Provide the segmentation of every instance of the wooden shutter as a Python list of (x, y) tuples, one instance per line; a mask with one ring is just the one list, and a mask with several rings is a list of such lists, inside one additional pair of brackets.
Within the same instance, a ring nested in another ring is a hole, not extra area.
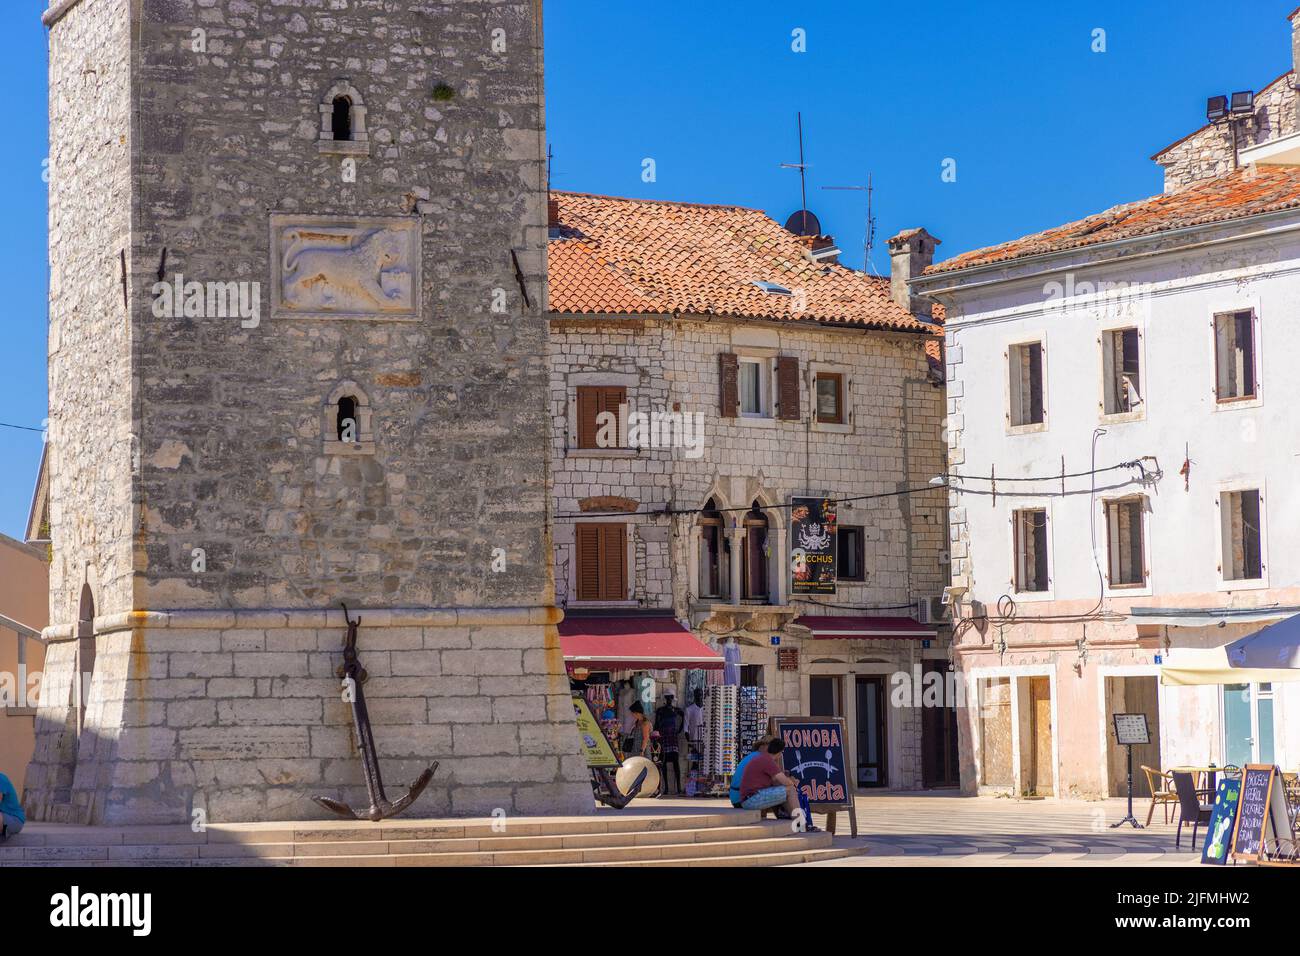
[(799, 363), (797, 358), (792, 356), (781, 356), (776, 359), (778, 402), (778, 418), (782, 420), (797, 420), (801, 419), (800, 408)]
[(577, 422), (578, 432), (578, 448), (599, 448), (597, 440), (599, 432), (598, 416), (605, 411), (617, 418), (620, 405), (626, 402), (626, 388), (622, 386), (580, 386), (576, 389), (578, 408)]
[(720, 408), (720, 416), (725, 417), (737, 417), (739, 402), (738, 379), (738, 357), (733, 353), (724, 352), (719, 354)]
[(612, 601), (625, 600), (627, 596), (626, 523), (581, 523), (575, 527), (578, 601)]

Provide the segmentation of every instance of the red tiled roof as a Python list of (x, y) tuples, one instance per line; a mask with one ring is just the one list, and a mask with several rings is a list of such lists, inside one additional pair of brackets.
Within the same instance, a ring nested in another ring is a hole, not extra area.
[(1114, 207), (1102, 213), (1009, 242), (968, 252), (929, 267), (924, 274), (929, 275), (1061, 251), (1199, 225), (1229, 221), (1280, 210), (1300, 207), (1300, 167), (1280, 166), (1247, 166), (1225, 175), (1195, 183), (1184, 189)]
[[(911, 315), (891, 299), (889, 280), (808, 258), (806, 245), (761, 211), (742, 207), (633, 199), (554, 191), (550, 198), (558, 204), (559, 235), (547, 243), (551, 313), (665, 314), (689, 313), (786, 320), (805, 320), (860, 327), (938, 334), (940, 329)], [(803, 296), (772, 295), (753, 284), (760, 281), (774, 283)]]

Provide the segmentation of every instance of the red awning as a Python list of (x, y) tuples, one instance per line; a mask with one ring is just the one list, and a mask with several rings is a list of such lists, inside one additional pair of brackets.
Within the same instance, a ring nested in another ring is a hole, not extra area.
[(558, 626), (564, 658), (570, 669), (579, 666), (594, 670), (722, 669), (724, 659), (670, 617), (575, 617), (565, 619)]
[(841, 616), (808, 615), (797, 618), (794, 623), (810, 629), (814, 639), (924, 639), (937, 637), (937, 629), (921, 624), (909, 617)]

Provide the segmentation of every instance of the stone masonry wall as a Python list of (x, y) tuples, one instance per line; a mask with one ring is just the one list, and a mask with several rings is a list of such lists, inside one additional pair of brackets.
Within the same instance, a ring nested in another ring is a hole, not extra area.
[[(1172, 192), (1202, 180), (1226, 174), (1234, 169), (1232, 131), (1226, 121), (1204, 127), (1156, 157), (1156, 162), (1164, 167), (1164, 192)], [(1292, 73), (1288, 73), (1256, 94), (1254, 122), (1237, 122), (1237, 149), (1260, 144), (1296, 131), (1297, 93), (1291, 86)]]
[[(77, 148), (105, 139), (90, 109), (76, 113), (81, 53), (61, 46), (93, 27), (105, 38), (101, 49), (130, 60), (130, 94), (113, 117), (130, 152), (130, 194), (117, 198), (132, 215), (127, 284), (132, 351), (112, 376), (125, 428), (140, 436), (135, 466), (125, 456), (87, 455), (132, 496), (100, 499), (79, 487), (54, 493), (56, 561), (106, 563), (101, 540), (70, 537), (58, 519), (102, 513), (126, 530), (133, 570), (95, 624), (96, 658), (69, 798), (65, 786), (37, 787), (35, 817), (118, 823), (188, 820), (202, 809), (211, 820), (293, 819), (323, 814), (307, 798), (313, 793), (365, 805), (362, 773), (336, 671), (345, 632), (339, 602), (363, 619), (358, 642), (375, 738), (392, 792), (436, 759), (435, 779), (409, 815), (593, 811), (554, 626), (547, 504), (545, 324), (544, 124), (539, 3), (524, 0), (86, 0), (54, 24), (54, 102), (74, 109), (68, 132)], [(273, 294), (288, 294), (272, 239), (273, 215), (328, 236), (364, 235), (370, 221), (419, 234), (419, 253), (406, 263), (414, 315), (350, 318), (272, 313)], [(154, 284), (183, 274), (185, 282), (256, 284), (261, 307), (257, 320), (164, 310)], [(335, 88), (355, 91), (354, 129), (347, 155), (321, 148), (322, 102), (328, 111)], [(76, 434), (96, 432), (101, 408), (52, 376), (51, 407)], [(334, 440), (331, 404), (347, 393), (362, 399), (366, 432), (353, 448)], [(46, 753), (67, 737), (67, 708), (50, 703)], [(114, 31), (78, 18), (129, 9), (130, 19)], [(52, 615), (51, 639), (72, 636), (68, 600)], [(96, 352), (79, 342), (68, 358), (73, 371), (91, 371)], [(52, 260), (79, 243), (52, 229)], [(93, 195), (100, 176), (78, 177), (73, 189)]]
[[(550, 346), (552, 447), (557, 515), (580, 513), (584, 500), (593, 512), (608, 498), (632, 498), (644, 513), (665, 507), (700, 508), (712, 495), (720, 508), (743, 508), (760, 495), (771, 505), (803, 492), (849, 497), (923, 486), (945, 470), (944, 390), (930, 382), (923, 338), (796, 325), (777, 326), (745, 321), (552, 316)], [(840, 507), (839, 522), (865, 526), (866, 582), (841, 582), (831, 604), (901, 606), (881, 613), (907, 616), (915, 598), (939, 594), (947, 581), (946, 493), (936, 491), (884, 498)], [(764, 665), (771, 713), (800, 713), (807, 705), (803, 686), (813, 659), (837, 660), (851, 667), (861, 658), (885, 662), (908, 674), (923, 652), (914, 642), (811, 641), (760, 612), (753, 632), (742, 633), (742, 663)], [(689, 459), (681, 449), (577, 450), (572, 407), (578, 385), (626, 385), (630, 406), (645, 412), (675, 408), (704, 415), (703, 455)], [(672, 610), (679, 620), (696, 620), (696, 636), (713, 641), (719, 621), (697, 611), (702, 602), (690, 571), (695, 517), (631, 518), (630, 604)], [(801, 421), (725, 418), (719, 415), (718, 353), (751, 348), (799, 358), (801, 378)], [(810, 428), (809, 363), (821, 363), (846, 375), (852, 415), (847, 429)], [(921, 711), (907, 707), (891, 711), (902, 777), (891, 786), (921, 787)], [(583, 607), (565, 584), (572, 576), (574, 525), (583, 519), (557, 518), (555, 534), (557, 588), (569, 607)], [(769, 635), (781, 636), (781, 646), (800, 650), (801, 672), (779, 672)], [(799, 613), (853, 614), (852, 610), (818, 609), (800, 599)], [(787, 511), (767, 511), (773, 528), (789, 526)], [(728, 511), (727, 524), (740, 516)], [(777, 565), (787, 574), (784, 556)]]
[(50, 570), (50, 621), (56, 623), (75, 622), (82, 585), (91, 582), (99, 611), (125, 611), (132, 606), (132, 542), (131, 477), (133, 468), (131, 340), (125, 297), (123, 265), (130, 257), (130, 54), (128, 9), (119, 0), (82, 0), (50, 34), (49, 209), (50, 278), (49, 307), (50, 474), (51, 530), (54, 557)]

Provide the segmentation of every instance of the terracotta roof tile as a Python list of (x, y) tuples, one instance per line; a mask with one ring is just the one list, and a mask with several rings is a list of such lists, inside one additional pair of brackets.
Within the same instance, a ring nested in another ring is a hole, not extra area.
[[(741, 207), (632, 199), (554, 191), (550, 198), (558, 204), (558, 235), (548, 241), (550, 310), (555, 313), (665, 314), (690, 313), (784, 320), (805, 320), (869, 328), (938, 333), (935, 325), (917, 319), (891, 299), (888, 279), (809, 259), (806, 245), (761, 211)], [(770, 282), (793, 291), (795, 296), (768, 293), (753, 283)]]
[(1117, 206), (1102, 213), (1009, 242), (965, 253), (927, 268), (925, 275), (942, 273), (1200, 225), (1234, 220), (1278, 210), (1300, 207), (1300, 167), (1280, 166), (1248, 166), (1225, 175), (1190, 185), (1182, 190)]

